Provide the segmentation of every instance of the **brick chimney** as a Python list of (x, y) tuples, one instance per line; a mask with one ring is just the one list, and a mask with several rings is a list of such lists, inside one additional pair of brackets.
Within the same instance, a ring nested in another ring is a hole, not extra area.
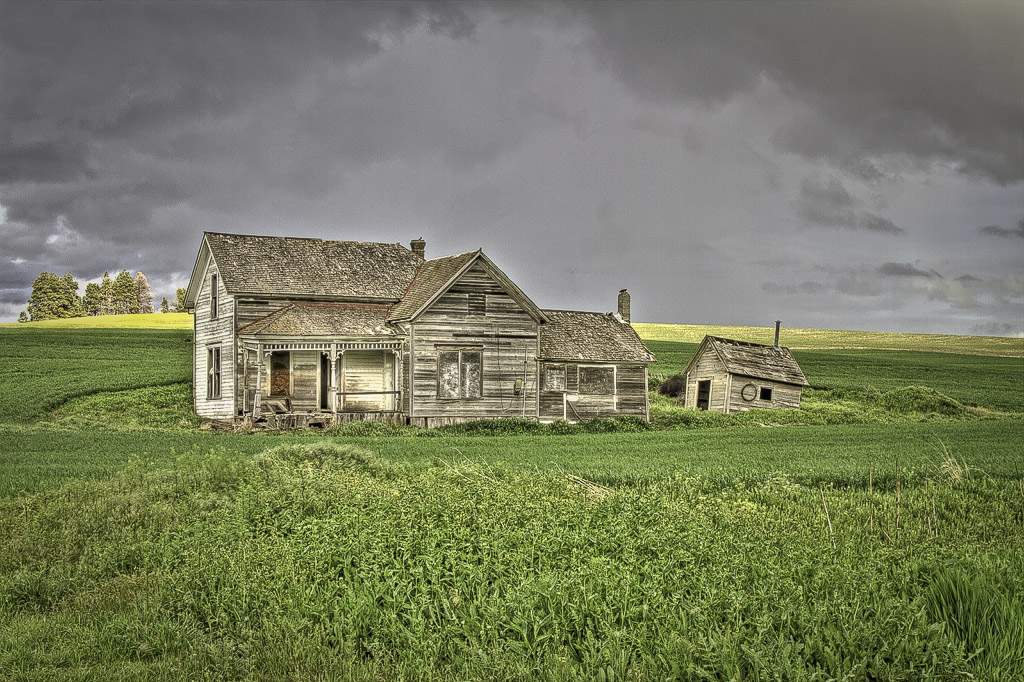
[(626, 289), (621, 289), (618, 295), (617, 310), (619, 315), (625, 323), (630, 323), (630, 296)]
[(411, 241), (410, 244), (411, 251), (421, 259), (425, 259), (425, 242), (422, 238), (418, 238)]

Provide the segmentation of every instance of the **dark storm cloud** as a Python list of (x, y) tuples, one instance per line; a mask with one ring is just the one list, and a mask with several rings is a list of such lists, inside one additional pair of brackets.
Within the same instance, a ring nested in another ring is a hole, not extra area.
[(824, 227), (835, 228), (860, 229), (872, 232), (897, 235), (905, 233), (889, 219), (871, 212), (857, 208), (863, 203), (852, 196), (839, 179), (832, 177), (826, 184), (810, 177), (801, 182), (799, 197), (794, 203), (797, 215), (808, 224)]
[(820, 159), (863, 171), (866, 157), (902, 153), (924, 165), (938, 159), (955, 163), (965, 170), (1006, 184), (1024, 179), (1024, 112), (1019, 105), (1024, 97), (1022, 78), (1024, 5), (1013, 2), (932, 3), (862, 2), (613, 3), (601, 2), (576, 6), (594, 27), (594, 52), (636, 92), (658, 101), (675, 99), (720, 105), (753, 88), (761, 78), (771, 79), (806, 110), (781, 127), (776, 140), (781, 147), (811, 159)]
[(923, 270), (909, 263), (886, 262), (875, 269), (876, 273), (883, 276), (894, 277), (921, 277), (931, 279), (938, 278), (942, 278), (941, 274), (933, 270)]
[(1024, 238), (1024, 219), (1020, 219), (1017, 223), (1015, 228), (1007, 228), (997, 225), (990, 225), (979, 228), (979, 232), (984, 235), (1007, 238), (1013, 237)]

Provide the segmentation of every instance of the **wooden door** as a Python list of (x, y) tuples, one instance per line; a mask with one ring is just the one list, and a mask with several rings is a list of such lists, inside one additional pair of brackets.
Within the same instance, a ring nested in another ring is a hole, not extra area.
[(343, 355), (343, 390), (344, 394), (343, 411), (382, 411), (386, 403), (384, 392), (388, 390), (384, 375), (386, 366), (383, 351), (346, 351)]

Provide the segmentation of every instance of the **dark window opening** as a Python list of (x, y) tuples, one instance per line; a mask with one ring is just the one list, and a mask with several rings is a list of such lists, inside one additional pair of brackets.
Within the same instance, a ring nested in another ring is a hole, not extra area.
[(709, 410), (710, 404), (710, 400), (711, 380), (705, 380), (703, 381), (698, 381), (697, 389), (696, 408), (703, 410)]
[(461, 349), (440, 351), (438, 355), (438, 397), (448, 399), (477, 399), (482, 397), (482, 354), (480, 350)]
[(761, 387), (759, 396), (761, 400), (771, 401), (773, 396), (773, 388)]
[(210, 319), (216, 319), (218, 316), (218, 278), (217, 274), (212, 274), (210, 280), (211, 288)]
[(614, 395), (615, 391), (615, 371), (614, 367), (579, 367), (579, 391), (582, 394), (597, 395)]
[(290, 353), (286, 351), (284, 352), (274, 352), (271, 354), (270, 369), (270, 396), (290, 396)]
[(221, 351), (220, 347), (208, 348), (207, 371), (207, 399), (216, 399), (221, 397)]

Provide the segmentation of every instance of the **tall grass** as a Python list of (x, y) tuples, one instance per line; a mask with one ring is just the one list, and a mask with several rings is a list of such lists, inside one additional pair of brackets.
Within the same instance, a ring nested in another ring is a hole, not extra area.
[[(991, 666), (950, 625), (949, 611), (934, 594), (944, 566), (976, 570), (979, 588), (1019, 594), (1024, 567), (1016, 481), (981, 478), (958, 482), (907, 473), (899, 497), (889, 484), (840, 490), (799, 484), (783, 474), (764, 475), (741, 483), (679, 475), (632, 486), (598, 486), (556, 471), (511, 473), (455, 458), (423, 466), (383, 459), (363, 447), (325, 442), (288, 443), (247, 459), (217, 451), (188, 455), (156, 470), (139, 463), (106, 482), (70, 484), (57, 490), (0, 502), (0, 639), (18, 644), (0, 650), (0, 676), (18, 677), (28, 668), (45, 677), (75, 677), (100, 668), (112, 676), (308, 678), (633, 679), (831, 678), (922, 679), (1017, 670), (1012, 655)], [(1007, 578), (988, 586), (991, 574)]]

